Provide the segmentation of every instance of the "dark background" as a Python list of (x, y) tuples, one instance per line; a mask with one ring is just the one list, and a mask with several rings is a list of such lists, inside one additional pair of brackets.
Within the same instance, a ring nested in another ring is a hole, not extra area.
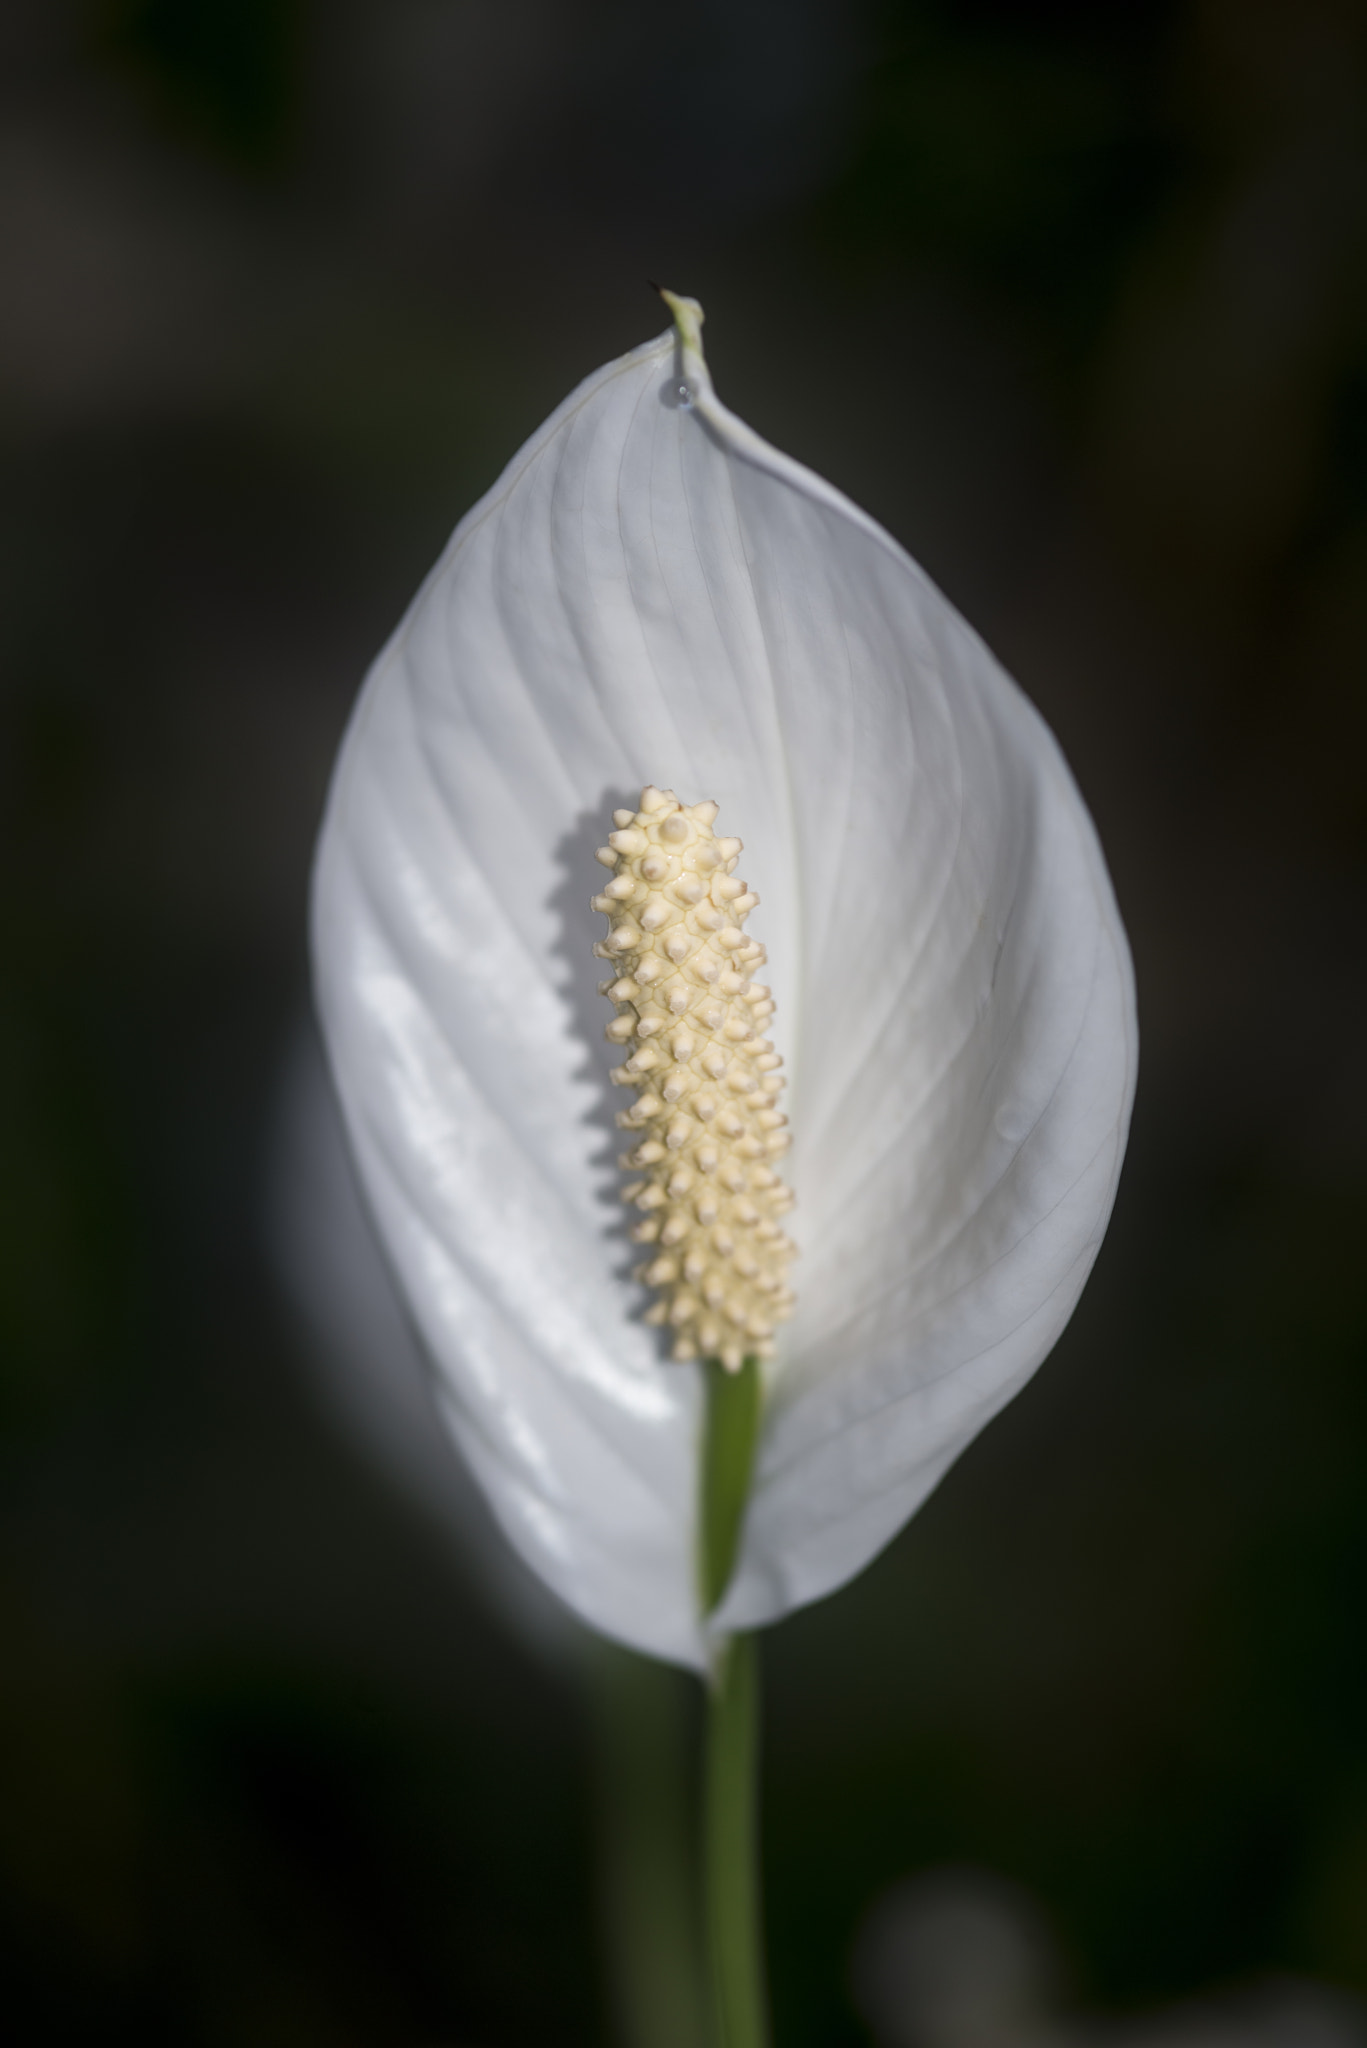
[(661, 327), (647, 275), (702, 297), (721, 395), (765, 435), (840, 483), (910, 546), (1016, 673), (1058, 732), (1098, 821), (1136, 953), (1145, 1052), (1129, 1165), (1097, 1273), (1054, 1359), (860, 1582), (769, 1637), (766, 1814), (773, 1971), (783, 2048), (862, 2041), (845, 1989), (850, 1940), (871, 1899), (906, 1872), (965, 1861), (1016, 1880), (1053, 1916), (1090, 2006), (1128, 2012), (1280, 1970), (1367, 1992), (1367, 1291), (1362, 898), (1367, 597), (1367, 149), (1363, 9), (1346, 1), (696, 0), (684, 9), (577, 0), (10, 0), (0, 13), (0, 657), (3, 661), (0, 1430), (0, 2023), (16, 2042), (479, 2048), (607, 2040), (593, 1904), (594, 1791), (581, 1680), (507, 1632), (446, 1543), (317, 1400), (264, 1225), (281, 1073), (306, 1009), (306, 873), (330, 761), (360, 675), (459, 515), (577, 378)]

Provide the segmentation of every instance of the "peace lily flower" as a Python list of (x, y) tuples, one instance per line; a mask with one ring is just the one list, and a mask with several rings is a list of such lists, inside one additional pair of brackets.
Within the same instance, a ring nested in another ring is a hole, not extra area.
[[(887, 1544), (985, 1422), (1022, 1386), (1063, 1330), (1096, 1255), (1116, 1189), (1133, 1091), (1137, 1035), (1127, 945), (1093, 828), (1053, 736), (981, 642), (899, 546), (837, 491), (760, 439), (717, 401), (700, 347), (701, 309), (667, 294), (676, 326), (583, 382), (463, 521), (367, 680), (337, 765), (318, 855), (313, 910), (317, 992), (335, 1080), (369, 1202), (429, 1356), (442, 1412), (513, 1545), (553, 1590), (594, 1627), (658, 1656), (702, 1666), (711, 1632), (757, 1627), (840, 1586)], [(775, 1006), (771, 1040), (789, 1075), (794, 1311), (774, 1332), (754, 1482), (736, 1571), (720, 1609), (702, 1620), (696, 1566), (702, 1377), (645, 1323), (604, 1123), (605, 1071), (586, 1049), (610, 1013), (576, 994), (602, 919), (567, 934), (561, 905), (604, 886), (591, 851), (647, 785), (720, 807), (719, 829), (742, 837)]]

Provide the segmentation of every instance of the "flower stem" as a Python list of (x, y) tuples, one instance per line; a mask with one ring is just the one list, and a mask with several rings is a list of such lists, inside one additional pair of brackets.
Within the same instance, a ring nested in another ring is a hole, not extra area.
[[(718, 1639), (708, 1685), (703, 1794), (703, 1866), (704, 1920), (713, 1990), (717, 2048), (767, 2048), (769, 2037), (762, 1945), (758, 1831), (758, 1652), (752, 1635), (736, 1634)], [(751, 1356), (732, 1374), (715, 1361), (706, 1363), (708, 1398), (702, 1470), (700, 1578), (704, 1613), (711, 1614), (720, 1603), (733, 1576), (750, 1488), (763, 1392), (758, 1361)]]
[(719, 2048), (767, 2048), (769, 2036), (763, 1962), (759, 1875), (757, 1772), (758, 1750), (758, 1656), (754, 1636), (739, 1634), (727, 1638), (720, 1647), (709, 1686), (705, 1760), (703, 1864), (706, 1924)]
[(712, 1359), (704, 1365), (707, 1383), (707, 1411), (702, 1462), (700, 1573), (703, 1613), (709, 1616), (720, 1602), (732, 1577), (749, 1495), (760, 1416), (762, 1385), (758, 1361), (750, 1356), (734, 1374)]
[(692, 1824), (694, 1795), (692, 1698), (683, 1672), (600, 1639), (585, 1643), (584, 1674), (594, 1736), (599, 1894), (609, 1991), (619, 2048), (712, 2048), (698, 1909), (696, 1840)]

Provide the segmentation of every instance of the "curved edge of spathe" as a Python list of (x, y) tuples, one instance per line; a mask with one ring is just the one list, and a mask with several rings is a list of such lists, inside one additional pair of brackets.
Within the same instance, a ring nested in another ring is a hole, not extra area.
[(562, 1664), (572, 1653), (574, 1632), (570, 1616), (496, 1529), (492, 1511), (439, 1416), (435, 1379), (386, 1260), (359, 1179), (319, 1033), (301, 1021), (282, 1063), (269, 1149), (265, 1195), (267, 1246), (274, 1269), (298, 1323), (303, 1364), (319, 1405), (390, 1479), (460, 1566), (486, 1608), (531, 1652)]
[(351, 750), (357, 747), (367, 719), (368, 704), (407, 637), (432, 588), (448, 572), (454, 557), (511, 493), (525, 470), (536, 460), (567, 419), (575, 415), (601, 388), (653, 357), (665, 358), (679, 346), (676, 329), (671, 327), (586, 375), (521, 445), (489, 488), (461, 517), (390, 634), (377, 651), (364, 676), (332, 768), (310, 875), (308, 916), (312, 959), (316, 962), (318, 870)]
[[(366, 1192), (366, 1207), (396, 1271), (405, 1264), (398, 1249), (409, 1233), (388, 1187), (384, 1140), (358, 1076), (353, 1034), (356, 1006), (349, 993), (337, 934), (364, 924), (376, 912), (356, 863), (350, 819), (360, 779), (369, 772), (367, 749), (373, 719), (413, 621), (462, 542), (512, 489), (534, 454), (595, 391), (644, 359), (667, 356), (675, 342), (668, 332), (585, 379), (510, 463), (497, 483), (463, 519), (366, 675), (334, 765), (311, 870), (308, 913), (313, 1002), (349, 1152)], [(500, 1536), (551, 1595), (587, 1626), (640, 1652), (689, 1668), (703, 1668), (706, 1657), (700, 1621), (690, 1613), (687, 1622), (631, 1597), (634, 1556), (614, 1557), (599, 1546), (596, 1557), (561, 1542), (551, 1524), (564, 1507), (537, 1497), (481, 1431), (478, 1417), (464, 1406), (439, 1360), (442, 1347), (424, 1327), (422, 1305), (408, 1287), (412, 1317), (434, 1371), (438, 1424), (479, 1487)]]
[[(343, 1039), (332, 1013), (331, 936), (347, 895), (360, 887), (347, 855), (347, 815), (357, 760), (363, 755), (373, 707), (417, 616), (468, 540), (503, 504), (523, 474), (569, 420), (607, 384), (654, 358), (666, 361), (677, 344), (672, 327), (585, 376), (517, 450), (492, 485), (461, 518), (364, 676), (331, 772), (309, 880), (308, 923), (313, 1005), (349, 1153), (368, 1189), (367, 1206), (380, 1236), (388, 1238), (380, 1201), (362, 1164), (368, 1148), (364, 1109), (352, 1088)], [(473, 1418), (463, 1414), (437, 1368), (433, 1400), (446, 1436), (481, 1492), (494, 1523), (522, 1566), (582, 1623), (637, 1650), (694, 1669), (706, 1662), (700, 1626), (683, 1638), (648, 1614), (629, 1632), (605, 1614), (580, 1572), (557, 1569), (538, 1530), (538, 1504), (529, 1500), (505, 1468), (492, 1472), (497, 1453), (479, 1441)]]
[[(767, 442), (717, 399), (701, 344), (702, 309), (695, 301), (662, 292), (674, 316), (680, 368), (689, 386), (695, 415), (730, 454), (829, 510), (885, 551), (933, 602), (944, 607), (984, 659), (986, 682), (1004, 716), (1026, 721), (1029, 749), (1046, 768), (1040, 778), (1039, 799), (1066, 814), (1094, 895), (1100, 965), (1095, 998), (1105, 1021), (1088, 1027), (1114, 1050), (1107, 1082), (1111, 1116), (1091, 1125), (1106, 1134), (1059, 1204), (1076, 1210), (1066, 1257), (1051, 1263), (1052, 1280), (1026, 1317), (978, 1355), (956, 1359), (935, 1388), (917, 1382), (892, 1393), (881, 1416), (871, 1412), (855, 1422), (850, 1434), (879, 1430), (897, 1405), (928, 1407), (925, 1454), (919, 1461), (899, 1457), (886, 1483), (872, 1486), (854, 1511), (837, 1504), (828, 1520), (799, 1509), (779, 1541), (763, 1541), (767, 1494), (773, 1489), (761, 1465), (755, 1499), (761, 1526), (747, 1537), (737, 1580), (711, 1626), (720, 1629), (762, 1626), (841, 1587), (886, 1547), (988, 1421), (1021, 1389), (1056, 1344), (1074, 1311), (1101, 1246), (1119, 1183), (1137, 1077), (1138, 1030), (1133, 969), (1128, 944), (1093, 821), (1054, 734), (976, 632), (893, 537), (835, 487)], [(821, 1458), (819, 1443), (778, 1484), (800, 1492), (804, 1468)], [(846, 1501), (860, 1489), (845, 1487)]]
[[(1097, 904), (1098, 969), (1093, 981), (1085, 1039), (1101, 1073), (1077, 1077), (1080, 1088), (1100, 1091), (1110, 1111), (1086, 1121), (1097, 1142), (1075, 1176), (1025, 1235), (1047, 1228), (1057, 1241), (1045, 1284), (1023, 1319), (978, 1353), (951, 1358), (941, 1373), (929, 1378), (907, 1374), (906, 1355), (887, 1354), (874, 1366), (882, 1397), (859, 1404), (861, 1411), (766, 1474), (761, 1462), (745, 1546), (733, 1590), (715, 1620), (722, 1629), (762, 1627), (837, 1590), (861, 1572), (894, 1539), (984, 1427), (1022, 1390), (1059, 1341), (1079, 1301), (1101, 1248), (1118, 1192), (1137, 1082), (1139, 1037), (1134, 974), (1129, 946), (1093, 822), (1054, 737), (1021, 693), (1012, 691), (1021, 711), (1047, 740), (1056, 800), (1063, 799)], [(828, 1455), (859, 1469), (856, 1510), (838, 1505), (826, 1519), (811, 1513), (811, 1495), (822, 1489), (817, 1469)], [(924, 1456), (907, 1459), (906, 1434), (923, 1437)], [(894, 1441), (900, 1446), (879, 1470), (881, 1448)]]
[[(634, 1582), (640, 1558), (597, 1544), (565, 1540), (575, 1524), (565, 1502), (540, 1495), (500, 1450), (441, 1362), (442, 1349), (462, 1350), (461, 1332), (450, 1326), (437, 1335), (425, 1325), (432, 1306), (429, 1290), (415, 1286), (410, 1272), (403, 1284), (418, 1337), (432, 1365), (435, 1417), (482, 1493), (494, 1523), (522, 1564), (578, 1619), (597, 1632), (665, 1661), (696, 1669), (706, 1662), (701, 1625), (695, 1618), (681, 1627), (678, 1615), (641, 1596)], [(341, 1120), (374, 1225), (398, 1274), (415, 1259), (413, 1228), (387, 1152), (383, 1122), (371, 1117), (350, 1046), (355, 1015), (336, 1014), (327, 926), (339, 921), (349, 929), (356, 923), (364, 886), (357, 876), (344, 833), (324, 831), (315, 865), (315, 1003)], [(336, 787), (344, 800), (346, 782), (340, 776)]]
[(668, 1626), (662, 1627), (659, 1607), (643, 1607), (632, 1583), (635, 1561), (633, 1555), (599, 1551), (593, 1569), (586, 1572), (583, 1548), (577, 1552), (577, 1570), (561, 1570), (553, 1552), (540, 1538), (539, 1525), (545, 1506), (518, 1481), (447, 1389), (438, 1394), (449, 1433), (478, 1484), (496, 1523), (518, 1559), (569, 1612), (596, 1633), (639, 1654), (689, 1670), (702, 1671), (708, 1663), (701, 1618), (684, 1637)]

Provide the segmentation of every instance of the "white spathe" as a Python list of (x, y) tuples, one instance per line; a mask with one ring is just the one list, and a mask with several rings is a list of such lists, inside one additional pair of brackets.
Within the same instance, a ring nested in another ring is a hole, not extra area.
[(1070, 1316), (1102, 1239), (1117, 1184), (1134, 1085), (1137, 1039), (1129, 952), (1093, 826), (1052, 735), (984, 645), (897, 544), (830, 486), (765, 444), (715, 399), (691, 301), (671, 300), (678, 327), (593, 375), (560, 407), (462, 523), (366, 682), (336, 769), (317, 859), (313, 911), (317, 998), (345, 1118), (376, 1220), (432, 1358), (442, 1410), (514, 1546), (585, 1621), (643, 1650), (687, 1663), (706, 1660), (695, 1575), (699, 1369), (665, 1363), (628, 1272), (602, 1029), (612, 1011), (593, 994), (594, 861), (612, 809), (652, 783), (720, 803), (719, 830), (741, 835), (790, 1083), (798, 1309), (779, 1340), (739, 1570), (715, 1625), (757, 1626), (830, 1591), (859, 1571), (913, 1513), (956, 1456), (1046, 1356)]
[(311, 1030), (292, 1045), (281, 1074), (269, 1156), (266, 1211), (267, 1239), (277, 1277), (295, 1313), (301, 1360), (322, 1411), (365, 1444), (375, 1466), (386, 1469), (435, 1528), (450, 1540), (469, 1585), (528, 1651), (558, 1662), (571, 1655), (577, 1630), (569, 1615), (501, 1538), (485, 1500), (440, 1420), (431, 1365), (416, 1337), (363, 1200), (320, 1045)]

